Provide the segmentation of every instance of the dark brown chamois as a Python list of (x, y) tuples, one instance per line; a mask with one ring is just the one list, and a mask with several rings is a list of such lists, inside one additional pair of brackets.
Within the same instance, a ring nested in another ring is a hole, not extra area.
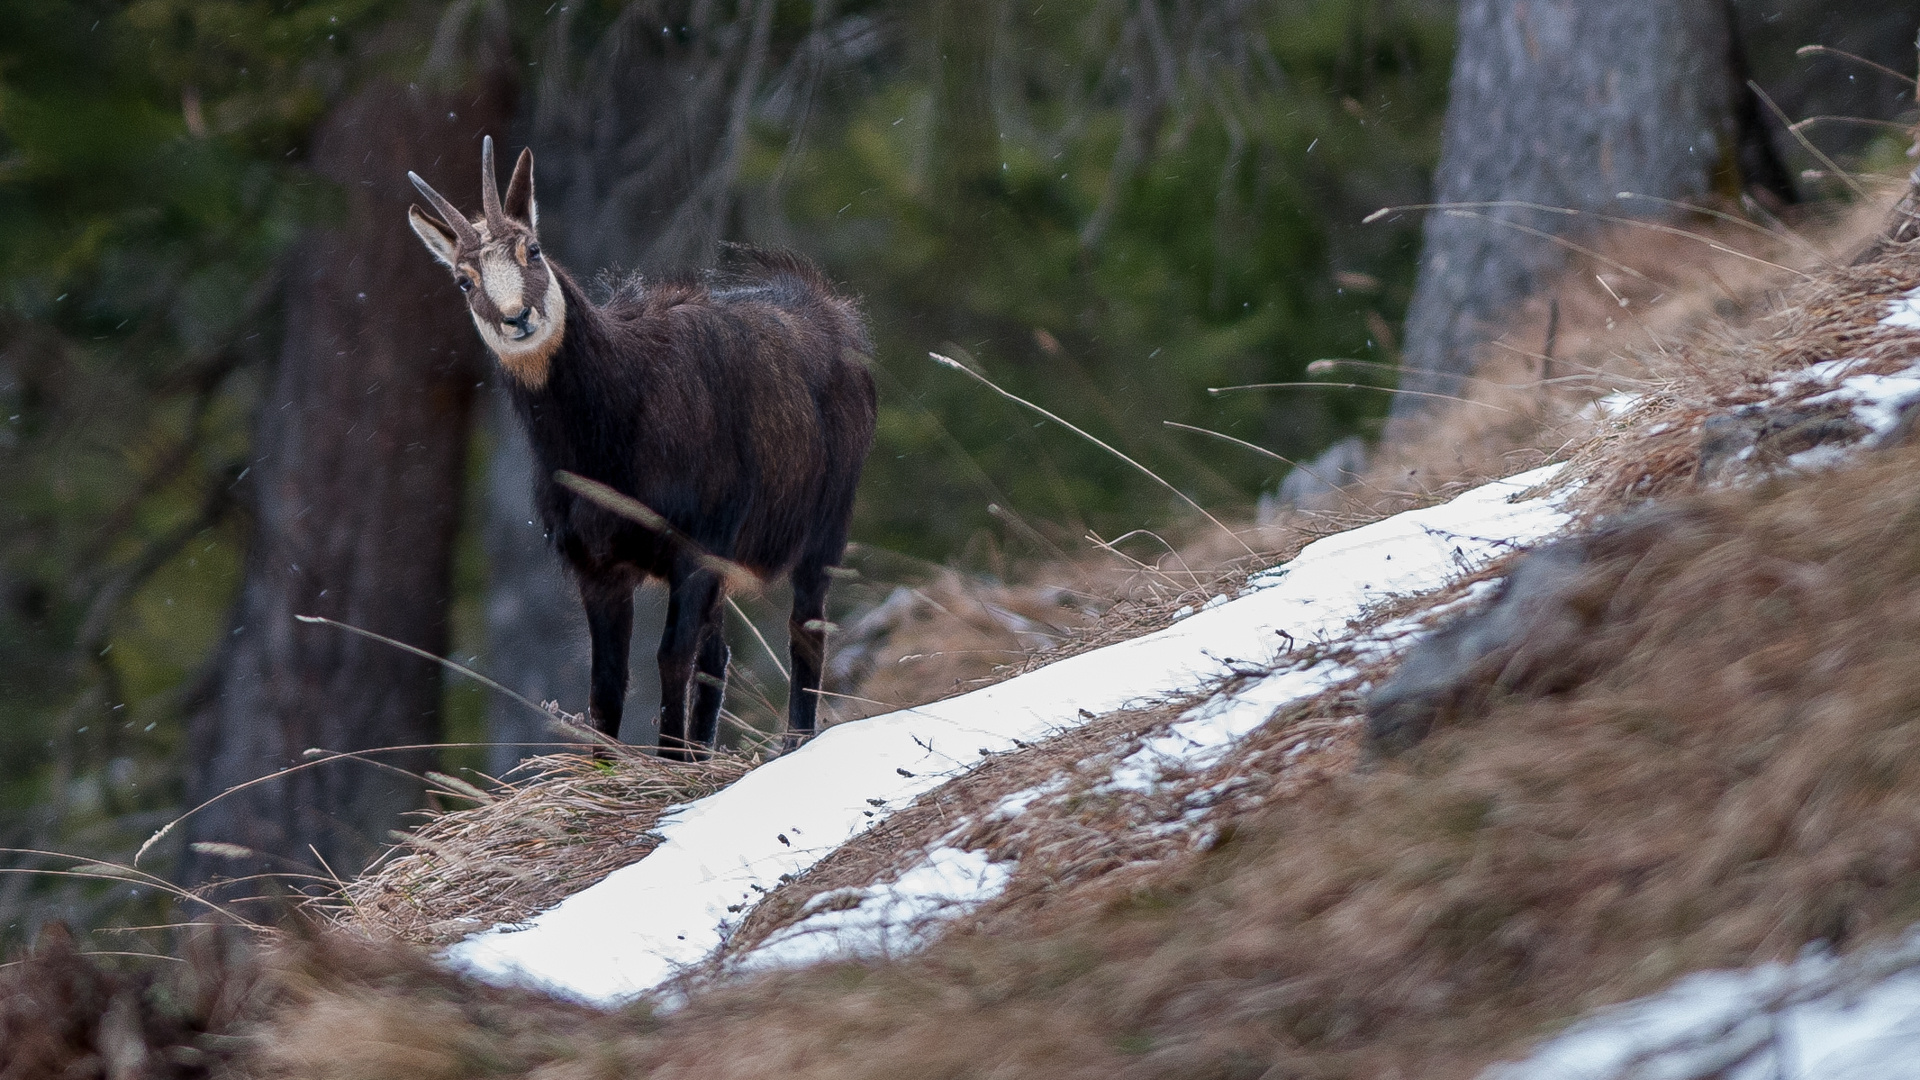
[[(409, 223), (434, 257), (452, 270), (481, 336), (504, 369), (539, 465), (535, 497), (547, 534), (576, 576), (593, 643), (590, 714), (599, 731), (617, 738), (627, 686), (634, 589), (647, 577), (665, 579), (671, 593), (659, 658), (663, 702), (658, 724), (662, 756), (685, 759), (714, 746), (729, 656), (721, 617), (729, 563), (765, 580), (789, 572), (795, 596), (789, 626), (792, 664), (787, 737), (790, 745), (813, 733), (822, 668), (829, 571), (843, 556), (856, 487), (875, 430), (876, 392), (864, 358), (871, 350), (860, 313), (805, 259), (791, 254), (750, 252), (751, 269), (732, 278), (628, 283), (604, 306), (593, 304), (565, 271), (541, 255), (530, 150), (520, 155), (504, 201), (498, 197), (490, 137), (483, 142), (483, 215), (471, 221), (416, 175), (408, 176), (440, 217), (410, 207)], [(642, 504), (647, 525), (582, 496), (556, 477), (574, 473)]]

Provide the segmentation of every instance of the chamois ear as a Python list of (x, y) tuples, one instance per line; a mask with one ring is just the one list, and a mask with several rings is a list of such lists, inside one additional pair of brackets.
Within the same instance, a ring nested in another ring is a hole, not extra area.
[(454, 268), (454, 259), (457, 252), (456, 238), (450, 229), (424, 212), (416, 204), (409, 207), (408, 219), (413, 232), (418, 236), (435, 260), (450, 269)]
[(504, 202), (503, 210), (508, 216), (524, 222), (537, 234), (537, 207), (534, 197), (533, 168), (534, 160), (530, 150), (524, 147), (515, 167)]

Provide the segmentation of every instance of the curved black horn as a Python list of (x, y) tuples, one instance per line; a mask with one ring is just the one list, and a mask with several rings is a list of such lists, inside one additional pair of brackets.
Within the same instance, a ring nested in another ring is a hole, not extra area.
[(492, 139), (489, 134), (483, 138), (482, 159), (482, 197), (483, 213), (496, 238), (507, 231), (502, 227), (505, 223), (497, 186)]
[(414, 172), (410, 171), (406, 175), (419, 192), (432, 206), (446, 224), (463, 244), (477, 244), (479, 240), (478, 234), (466, 217)]

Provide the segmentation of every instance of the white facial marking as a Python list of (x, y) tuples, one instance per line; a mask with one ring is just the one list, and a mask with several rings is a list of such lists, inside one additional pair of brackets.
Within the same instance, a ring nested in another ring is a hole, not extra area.
[(472, 318), (483, 340), (507, 371), (522, 384), (537, 389), (546, 383), (549, 372), (549, 362), (559, 345), (565, 322), (565, 301), (557, 277), (550, 274), (546, 294), (544, 315), (536, 311), (529, 317), (527, 337), (516, 339), (511, 336), (516, 331), (482, 320), (476, 313)]
[(523, 277), (520, 269), (510, 257), (498, 254), (490, 254), (481, 264), (481, 282), (487, 293), (503, 316), (510, 317), (517, 316), (525, 306)]

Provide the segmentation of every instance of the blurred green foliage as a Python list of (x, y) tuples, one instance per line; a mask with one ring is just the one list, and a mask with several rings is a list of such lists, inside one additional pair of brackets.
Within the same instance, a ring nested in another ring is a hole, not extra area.
[[(1208, 387), (1305, 379), (1305, 365), (1324, 356), (1393, 360), (1375, 327), (1398, 325), (1410, 288), (1416, 227), (1358, 224), (1375, 207), (1420, 198), (1436, 152), (1452, 43), (1450, 14), (1434, 5), (1382, 2), (1284, 2), (1250, 5), (1242, 23), (1196, 45), (1240, 54), (1176, 58), (1160, 99), (1144, 106), (1124, 86), (1126, 6), (1087, 1), (1004, 8), (931, 4), (893, 27), (925, 43), (907, 65), (849, 81), (795, 154), (792, 126), (766, 132), (751, 176), (780, 182), (795, 238), (865, 299), (876, 328), (884, 410), (855, 537), (941, 560), (1002, 534), (986, 507), (998, 502), (1070, 547), (1089, 526), (1107, 535), (1194, 517), (1163, 489), (1084, 440), (927, 361), (928, 350), (956, 354), (1010, 390), (1046, 406), (1128, 452), (1207, 506), (1241, 516), (1286, 467), (1217, 440), (1164, 427), (1166, 419), (1227, 432), (1295, 458), (1309, 455), (1385, 414), (1384, 393), (1322, 390), (1208, 394)], [(1134, 162), (1122, 148), (1130, 123), (1145, 130)]]

